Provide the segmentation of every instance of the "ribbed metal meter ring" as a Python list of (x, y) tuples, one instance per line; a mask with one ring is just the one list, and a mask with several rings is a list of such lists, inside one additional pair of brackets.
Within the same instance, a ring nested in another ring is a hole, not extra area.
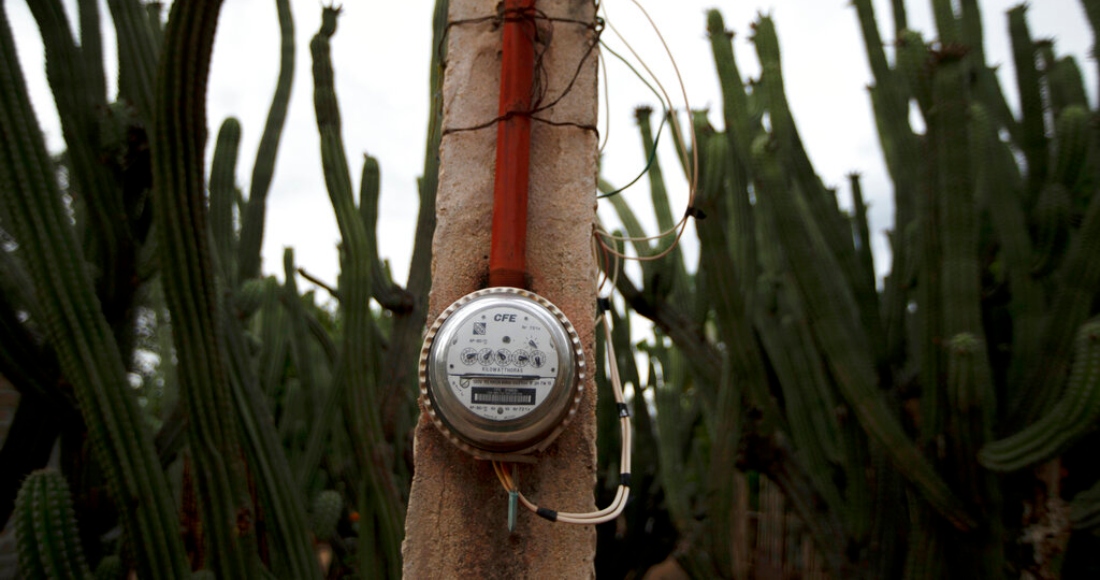
[(419, 363), (420, 404), (439, 430), (455, 445), (477, 457), (496, 460), (541, 450), (550, 444), (573, 418), (581, 402), (586, 374), (585, 358), (579, 335), (561, 310), (541, 296), (527, 290), (495, 286), (468, 294), (444, 309), (427, 332)]

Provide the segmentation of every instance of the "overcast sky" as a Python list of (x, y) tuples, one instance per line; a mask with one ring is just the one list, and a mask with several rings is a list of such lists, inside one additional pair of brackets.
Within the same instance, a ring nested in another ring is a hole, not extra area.
[[(759, 69), (747, 31), (760, 10), (774, 16), (781, 44), (787, 93), (799, 129), (815, 167), (827, 185), (840, 187), (842, 205), (848, 204), (846, 173), (861, 171), (865, 194), (871, 201), (877, 265), (881, 275), (889, 255), (882, 231), (892, 224), (891, 186), (886, 176), (865, 87), (871, 80), (854, 10), (847, 0), (676, 0), (643, 0), (676, 58), (693, 108), (710, 106), (712, 123), (721, 128), (720, 94), (705, 30), (705, 9), (719, 7), (733, 32), (736, 55), (743, 76), (757, 76)], [(376, 2), (346, 0), (333, 45), (337, 92), (342, 109), (345, 146), (357, 185), (363, 152), (379, 157), (382, 174), (380, 250), (402, 283), (409, 262), (417, 209), (416, 180), (422, 168), (427, 118), (432, 1)], [(281, 275), (283, 247), (294, 246), (299, 265), (332, 284), (338, 270), (336, 248), (339, 235), (324, 186), (313, 110), (309, 42), (320, 23), (321, 1), (292, 0), (298, 52), (294, 89), (269, 201), (264, 248), (264, 272)], [(244, 126), (237, 181), (245, 192), (278, 72), (279, 36), (274, 0), (225, 0), (214, 51), (208, 107), (211, 151), (218, 127), (226, 116), (236, 116)], [(604, 177), (614, 184), (626, 184), (645, 164), (633, 118), (635, 106), (658, 103), (619, 61), (605, 60), (611, 106), (605, 111), (601, 95), (601, 132), (605, 116), (611, 121), (610, 140), (604, 152)], [(1032, 36), (1056, 38), (1056, 51), (1076, 55), (1095, 105), (1096, 62), (1089, 56), (1092, 38), (1079, 0), (1035, 0), (1028, 12)], [(64, 148), (42, 67), (40, 43), (25, 0), (5, 0), (37, 111), (51, 150)], [(653, 32), (629, 0), (603, 0), (607, 15), (672, 93), (676, 77)], [(988, 60), (1000, 66), (1001, 83), (1014, 109), (1017, 102), (1004, 12), (1018, 1), (981, 0)], [(908, 0), (910, 26), (934, 38), (928, 0)], [(889, 1), (875, 0), (880, 30), (887, 42), (892, 41)], [(669, 179), (675, 212), (686, 206), (686, 187), (682, 180)], [(663, 159), (666, 177), (681, 177), (667, 139)], [(108, 61), (114, 61), (113, 34), (104, 2), (105, 42)], [(652, 213), (640, 206), (649, 195), (642, 185), (629, 192), (643, 217)], [(620, 41), (607, 29), (603, 39), (622, 54)], [(76, 0), (65, 0), (71, 16)]]

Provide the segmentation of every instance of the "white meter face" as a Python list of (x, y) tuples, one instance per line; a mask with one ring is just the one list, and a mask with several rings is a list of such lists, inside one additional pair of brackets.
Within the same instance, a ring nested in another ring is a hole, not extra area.
[(556, 436), (579, 404), (583, 387), (583, 353), (576, 332), (560, 310), (534, 293), (511, 288), (489, 288), (464, 297), (443, 312), (429, 332), (421, 357), (421, 399), (439, 428), (455, 442), (476, 455), (490, 453), (521, 453), (541, 448)]
[(509, 305), (505, 302), (482, 309), (474, 317), (466, 317), (456, 329), (447, 351), (447, 382), (453, 394), (463, 406), (479, 416), (494, 421), (513, 420), (529, 414), (545, 402), (553, 387), (559, 373), (558, 345), (546, 325), (547, 321), (541, 320), (526, 309)]

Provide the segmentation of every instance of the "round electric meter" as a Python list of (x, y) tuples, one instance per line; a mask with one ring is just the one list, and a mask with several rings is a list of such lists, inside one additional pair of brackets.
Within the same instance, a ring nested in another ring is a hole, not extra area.
[(558, 435), (576, 412), (582, 397), (585, 371), (584, 354), (577, 332), (562, 312), (547, 300), (534, 293), (516, 288), (494, 287), (475, 292), (460, 299), (443, 311), (429, 330), (421, 354), (419, 368), (421, 404), (439, 429), (455, 444), (475, 456), (494, 459), (543, 449)]

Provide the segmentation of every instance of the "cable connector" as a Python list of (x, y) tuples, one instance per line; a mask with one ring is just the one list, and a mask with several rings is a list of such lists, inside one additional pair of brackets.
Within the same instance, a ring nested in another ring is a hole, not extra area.
[(620, 474), (620, 486), (627, 487), (631, 486), (631, 472), (625, 472)]
[(625, 402), (617, 402), (616, 404), (620, 418), (629, 418), (630, 416), (629, 408)]
[(539, 507), (536, 511), (537, 515), (552, 522), (556, 522), (558, 514), (555, 510)]
[(599, 313), (603, 313), (611, 310), (611, 301), (609, 297), (597, 297), (597, 308)]

